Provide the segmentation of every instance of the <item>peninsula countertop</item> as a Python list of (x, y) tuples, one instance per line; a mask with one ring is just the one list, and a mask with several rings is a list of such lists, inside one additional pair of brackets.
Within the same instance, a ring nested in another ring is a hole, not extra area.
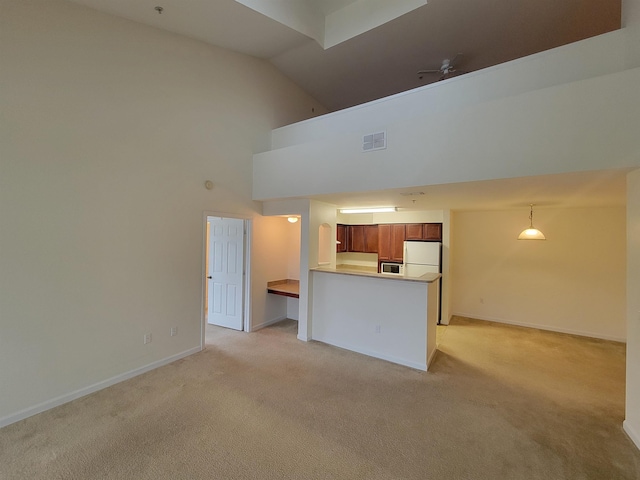
[(311, 268), (310, 271), (344, 275), (349, 275), (367, 277), (384, 279), (385, 280), (406, 281), (424, 283), (432, 283), (441, 277), (441, 273), (428, 273), (418, 277), (411, 277), (403, 275), (383, 274), (367, 268), (357, 268), (342, 266), (335, 268), (326, 267), (322, 266), (322, 267)]

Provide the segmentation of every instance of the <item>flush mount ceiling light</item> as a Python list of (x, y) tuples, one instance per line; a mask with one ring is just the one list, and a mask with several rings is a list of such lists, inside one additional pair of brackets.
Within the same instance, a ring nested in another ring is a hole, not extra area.
[(530, 226), (526, 229), (521, 232), (518, 237), (518, 240), (546, 240), (546, 238), (542, 232), (533, 226), (533, 208), (534, 204), (530, 204), (530, 217), (529, 215), (530, 222)]
[(287, 218), (288, 222), (293, 223), (291, 224), (298, 222), (298, 217), (294, 216), (291, 216)]
[(397, 207), (376, 207), (374, 208), (354, 208), (340, 209), (340, 213), (345, 214), (373, 213), (389, 213), (397, 211)]

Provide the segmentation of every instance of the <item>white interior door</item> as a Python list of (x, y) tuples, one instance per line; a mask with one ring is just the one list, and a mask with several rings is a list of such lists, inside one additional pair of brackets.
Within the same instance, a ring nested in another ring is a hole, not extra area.
[(208, 294), (208, 323), (238, 330), (243, 330), (244, 267), (244, 220), (240, 219), (213, 217), (207, 217), (210, 225), (209, 243)]

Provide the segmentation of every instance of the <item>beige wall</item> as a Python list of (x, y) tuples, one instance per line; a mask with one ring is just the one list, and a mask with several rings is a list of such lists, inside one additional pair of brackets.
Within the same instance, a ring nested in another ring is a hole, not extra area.
[(441, 223), (444, 221), (443, 210), (424, 210), (422, 211), (402, 211), (387, 213), (351, 214), (343, 214), (338, 212), (337, 219), (339, 223), (355, 225), (362, 224), (375, 224), (398, 223)]
[(267, 281), (279, 280), (288, 278), (289, 270), (289, 261), (291, 224), (284, 217), (254, 217), (253, 224), (255, 233), (252, 237), (252, 297), (251, 330), (255, 330), (285, 318), (287, 314), (287, 301), (286, 297), (267, 293)]
[[(268, 145), (270, 129), (311, 116), (311, 108), (323, 108), (265, 62), (59, 0), (3, 0), (0, 18), (0, 103), (3, 109), (0, 118), (0, 370), (0, 426), (119, 379), (128, 374), (200, 348), (202, 319), (205, 228), (203, 214), (208, 211), (251, 217), (258, 216), (260, 206), (251, 200), (252, 154)], [(253, 270), (260, 273), (268, 259), (254, 255)], [(257, 221), (254, 226), (254, 239), (271, 225)], [(260, 297), (251, 302), (256, 315), (261, 309)], [(143, 346), (144, 333), (153, 333), (153, 342)], [(216, 185), (210, 192), (203, 187), (208, 178)], [(179, 334), (170, 338), (169, 331), (177, 325)]]
[(288, 278), (300, 280), (300, 254), (301, 224), (300, 220), (293, 224), (287, 222), (288, 226), (286, 234), (288, 243)]
[(625, 429), (633, 439), (636, 444), (640, 449), (640, 376), (639, 372), (640, 366), (640, 170), (636, 170), (628, 175), (627, 192), (627, 292), (627, 353), (626, 394), (626, 410)]
[(535, 208), (534, 223), (547, 237), (547, 241), (517, 241), (517, 236), (528, 223), (528, 207), (516, 210), (454, 213), (452, 280), (452, 308), (453, 314), (623, 341), (626, 337), (625, 320), (625, 278), (626, 266), (625, 239), (626, 221), (624, 208)]

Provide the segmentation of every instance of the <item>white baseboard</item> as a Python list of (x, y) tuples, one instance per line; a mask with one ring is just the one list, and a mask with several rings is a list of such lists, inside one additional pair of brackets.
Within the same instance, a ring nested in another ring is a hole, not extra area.
[(435, 348), (427, 360), (427, 371), (435, 357), (439, 349)]
[(640, 448), (640, 433), (634, 429), (628, 421), (629, 420), (625, 420), (623, 423), (623, 428), (627, 434), (631, 439), (634, 443), (639, 450)]
[(361, 354), (409, 367), (423, 371), (427, 371), (427, 363), (416, 362), (411, 360), (393, 356), (362, 348), (331, 339), (314, 339), (314, 340), (348, 350)]
[(121, 374), (91, 385), (40, 403), (22, 410), (10, 415), (0, 418), (0, 428), (4, 427), (11, 424), (82, 397), (142, 374), (157, 368), (202, 351), (200, 346), (188, 350)]
[(287, 319), (289, 317), (283, 316), (282, 316), (267, 321), (262, 323), (261, 324), (252, 326), (252, 330), (250, 331), (254, 332), (258, 330)]
[(619, 342), (626, 343), (626, 338), (617, 337), (617, 336), (604, 335), (596, 333), (562, 328), (549, 325), (544, 325), (513, 321), (504, 319), (483, 316), (481, 317), (473, 314), (463, 313), (453, 313), (452, 316), (465, 317), (478, 320), (487, 321), (511, 325), (550, 331), (574, 335)]

